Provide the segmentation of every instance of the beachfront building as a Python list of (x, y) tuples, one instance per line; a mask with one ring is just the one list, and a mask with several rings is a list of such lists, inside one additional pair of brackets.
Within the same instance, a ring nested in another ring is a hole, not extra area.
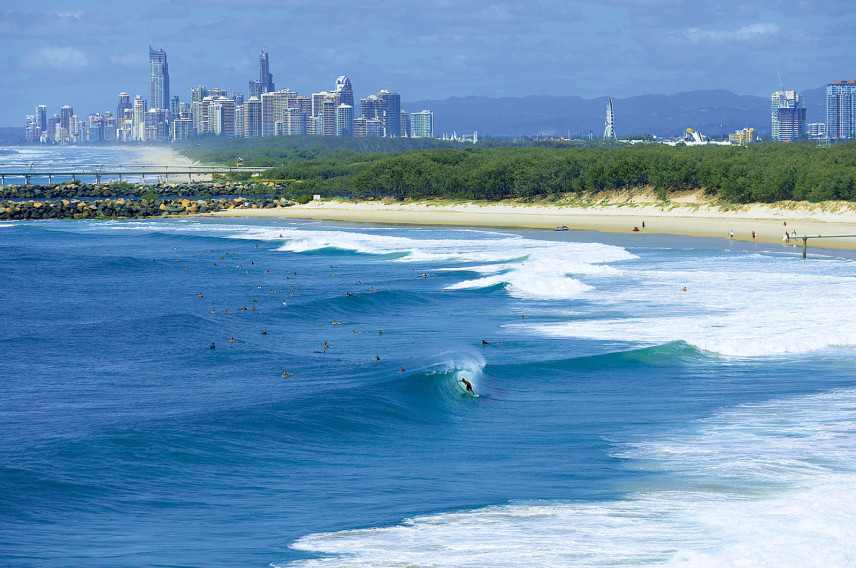
[(118, 98), (118, 102), (116, 111), (116, 115), (117, 119), (123, 118), (125, 114), (125, 111), (129, 109), (132, 110), (133, 108), (130, 97), (126, 92), (120, 92)]
[(433, 138), (433, 113), (429, 110), (423, 110), (417, 113), (411, 113), (410, 117), (411, 127), (410, 136), (416, 138)]
[(831, 140), (856, 140), (856, 81), (849, 80), (847, 81), (836, 81), (827, 85), (827, 115), (826, 130), (827, 138)]
[(777, 91), (772, 94), (771, 101), (772, 139), (776, 141), (786, 142), (803, 138), (806, 112), (802, 99), (795, 91)]
[(159, 109), (169, 111), (170, 100), (169, 79), (167, 59), (164, 49), (155, 49), (149, 44), (150, 82), (150, 97), (149, 101), (151, 109)]
[(336, 110), (336, 130), (335, 132), (336, 136), (352, 137), (354, 133), (354, 127), (353, 106), (346, 104), (340, 104)]
[(235, 137), (244, 137), (245, 133), (244, 129), (245, 121), (245, 103), (237, 104), (236, 101), (235, 114)]
[(171, 126), (171, 138), (173, 141), (182, 140), (186, 140), (191, 137), (193, 125), (193, 121), (189, 118), (179, 118), (172, 121)]
[(380, 107), (382, 111), (382, 116), (376, 116), (383, 121), (384, 137), (401, 137), (400, 94), (381, 89), (377, 96)]
[(299, 108), (288, 108), (283, 110), (282, 117), (282, 122), (283, 126), (282, 133), (284, 135), (299, 135), (306, 134), (307, 117), (307, 113)]
[(281, 120), (283, 110), (289, 107), (288, 101), (292, 98), (297, 97), (297, 93), (288, 89), (284, 89), (279, 91), (263, 93), (260, 98), (262, 110), (262, 136), (271, 136), (275, 135), (274, 128), (274, 123)]
[(243, 107), (244, 121), (244, 137), (260, 137), (262, 134), (262, 113), (261, 100), (256, 97), (250, 97), (250, 99), (244, 103)]
[(408, 111), (400, 110), (400, 135), (403, 137), (409, 137), (411, 130), (411, 115)]
[(133, 102), (133, 140), (140, 141), (146, 141), (146, 126), (145, 121), (148, 108), (146, 100), (142, 99), (140, 95), (137, 95)]

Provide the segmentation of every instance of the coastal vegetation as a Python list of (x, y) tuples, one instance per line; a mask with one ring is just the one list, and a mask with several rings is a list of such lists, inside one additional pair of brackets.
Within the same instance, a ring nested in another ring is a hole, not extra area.
[(476, 145), (425, 139), (370, 139), (308, 136), (234, 140), (201, 140), (183, 148), (182, 153), (196, 160), (232, 163), (240, 156), (246, 166), (273, 166), (261, 177), (278, 180), (294, 180), (295, 187), (287, 188), (286, 193), (330, 196), (367, 197), (481, 199), (487, 200), (540, 198), (558, 194), (596, 195), (603, 192), (640, 189), (656, 192), (664, 201), (674, 192), (702, 189), (712, 198), (731, 203), (841, 200), (856, 201), (856, 142), (823, 147), (808, 143), (788, 144), (761, 143), (748, 146), (670, 146), (659, 144), (526, 143), (480, 142)]

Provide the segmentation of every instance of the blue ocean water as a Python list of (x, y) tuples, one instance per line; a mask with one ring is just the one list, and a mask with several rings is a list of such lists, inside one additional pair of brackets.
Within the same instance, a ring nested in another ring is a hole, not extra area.
[[(26, 184), (26, 178), (19, 176), (11, 176), (10, 173), (34, 172), (44, 172), (46, 164), (55, 165), (69, 164), (89, 166), (84, 171), (94, 171), (100, 167), (106, 171), (117, 169), (109, 166), (139, 164), (149, 164), (151, 159), (147, 154), (144, 146), (130, 145), (126, 146), (118, 145), (107, 146), (99, 145), (80, 145), (58, 146), (27, 145), (23, 146), (0, 146), (0, 174), (4, 174), (5, 184)], [(34, 175), (30, 177), (31, 184), (42, 184), (71, 182), (73, 177), (60, 175), (51, 177)], [(77, 176), (76, 179), (85, 183), (95, 183), (95, 176)], [(142, 176), (126, 176), (122, 180), (132, 182), (143, 182)], [(101, 182), (114, 181), (110, 176), (101, 177)], [(54, 169), (62, 172), (62, 167)]]
[[(481, 230), (277, 220), (161, 219), (157, 220), (16, 222), (0, 225), (2, 386), (0, 397), (0, 564), (15, 566), (743, 566), (856, 566), (856, 323), (856, 265), (850, 252), (833, 251), (804, 260), (795, 248), (651, 234)], [(478, 399), (462, 390), (461, 378), (471, 381)]]

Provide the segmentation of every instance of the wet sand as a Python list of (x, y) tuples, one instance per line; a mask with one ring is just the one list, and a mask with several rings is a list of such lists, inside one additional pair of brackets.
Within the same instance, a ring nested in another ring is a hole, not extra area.
[[(332, 220), (373, 223), (472, 227), (523, 228), (551, 230), (558, 226), (566, 226), (571, 230), (589, 230), (607, 232), (633, 232), (634, 227), (639, 227), (639, 233), (652, 233), (729, 238), (732, 231), (736, 240), (753, 241), (752, 231), (757, 242), (782, 243), (785, 230), (801, 235), (856, 235), (856, 214), (847, 210), (823, 211), (797, 207), (784, 209), (773, 206), (752, 205), (736, 211), (723, 211), (713, 207), (661, 207), (649, 205), (576, 207), (487, 204), (434, 205), (429, 203), (399, 203), (322, 201), (278, 209), (246, 209), (217, 212), (214, 216), (237, 217), (257, 217)], [(856, 237), (809, 239), (809, 247), (822, 247), (856, 249)], [(802, 240), (791, 237), (790, 243), (802, 245)]]

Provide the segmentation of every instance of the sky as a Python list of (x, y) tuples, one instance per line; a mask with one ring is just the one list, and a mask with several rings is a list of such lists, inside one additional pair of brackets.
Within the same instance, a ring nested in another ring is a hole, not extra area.
[(107, 0), (39, 0), (34, 3), (5, 0), (0, 5), (0, 126), (22, 126), (38, 104), (47, 104), (49, 117), (69, 103), (82, 118), (93, 112), (115, 111), (120, 91), (149, 98), (148, 44), (167, 50), (171, 94), (189, 102), (191, 87), (201, 85), (247, 94), (249, 80), (258, 78), (258, 59), (262, 48), (269, 52), (270, 67), (277, 89), (288, 88), (304, 95), (334, 88), (338, 75), (349, 75), (357, 100), (382, 89), (400, 92), (403, 102), (466, 96), (519, 97), (530, 95), (574, 95), (586, 98), (678, 93), (700, 89), (726, 89), (735, 93), (768, 97), (776, 89), (805, 91), (835, 80), (856, 79), (856, 0), (362, 0), (356, 3), (331, 0), (182, 0), (134, 2)]

